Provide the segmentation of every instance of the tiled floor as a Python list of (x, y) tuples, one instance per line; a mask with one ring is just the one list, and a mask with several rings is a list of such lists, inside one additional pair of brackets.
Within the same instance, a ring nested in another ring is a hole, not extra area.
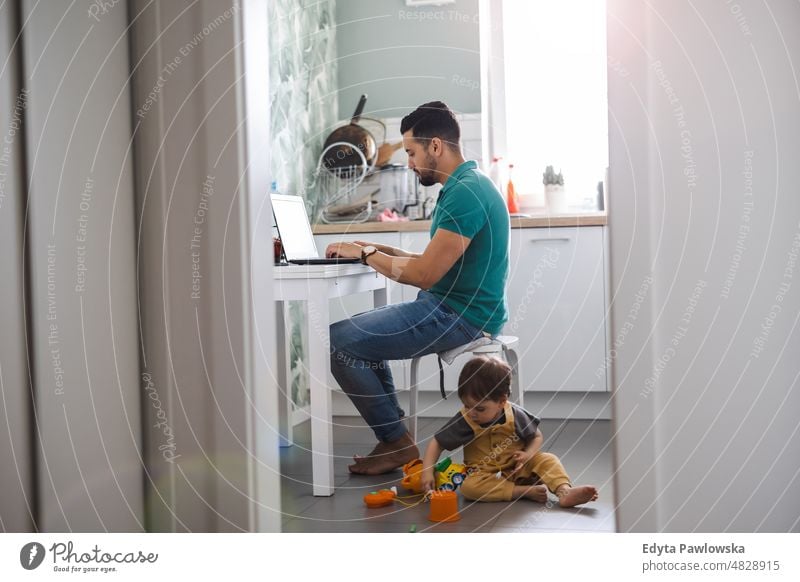
[[(336, 492), (332, 497), (313, 497), (311, 485), (311, 465), (309, 423), (304, 423), (295, 428), (295, 445), (281, 451), (283, 532), (408, 532), (414, 529), (419, 532), (614, 532), (611, 449), (609, 445), (610, 425), (609, 421), (544, 421), (540, 427), (546, 438), (543, 450), (558, 454), (575, 484), (593, 484), (599, 488), (599, 500), (582, 508), (562, 509), (554, 504), (541, 504), (525, 500), (506, 503), (474, 503), (459, 497), (461, 521), (447, 524), (438, 524), (427, 521), (428, 504), (405, 507), (396, 502), (393, 506), (377, 509), (368, 509), (361, 498), (368, 492), (397, 485), (401, 495), (408, 493), (398, 485), (402, 475), (400, 471), (377, 477), (350, 475), (346, 466), (352, 463), (352, 453), (367, 454), (374, 444), (373, 434), (359, 417), (336, 417), (334, 426), (335, 460), (334, 472)], [(446, 419), (422, 419), (419, 427), (422, 451), (432, 435)], [(452, 457), (460, 461), (460, 453)]]

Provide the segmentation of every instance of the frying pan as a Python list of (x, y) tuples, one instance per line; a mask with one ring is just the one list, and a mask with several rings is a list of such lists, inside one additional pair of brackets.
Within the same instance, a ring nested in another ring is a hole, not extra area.
[[(367, 94), (362, 94), (349, 124), (335, 130), (327, 137), (322, 150), (326, 151), (323, 163), (328, 170), (346, 171), (347, 167), (361, 171), (362, 159), (354, 149), (359, 149), (365, 158), (369, 169), (375, 165), (378, 148), (372, 134), (358, 123), (364, 108), (367, 98)], [(345, 142), (329, 149), (327, 148), (336, 142)]]

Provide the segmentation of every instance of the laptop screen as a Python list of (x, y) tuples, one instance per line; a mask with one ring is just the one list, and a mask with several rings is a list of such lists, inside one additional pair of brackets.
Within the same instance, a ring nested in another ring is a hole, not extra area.
[(279, 195), (273, 194), (271, 196), (274, 215), (287, 260), (317, 258), (318, 254), (305, 206), (303, 199), (299, 196)]

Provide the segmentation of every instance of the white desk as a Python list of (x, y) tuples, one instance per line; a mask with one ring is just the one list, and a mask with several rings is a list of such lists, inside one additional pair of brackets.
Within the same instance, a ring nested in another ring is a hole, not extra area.
[(280, 400), (280, 427), (281, 446), (292, 445), (291, 398), (291, 387), (286, 379), (287, 343), (283, 301), (306, 301), (308, 307), (306, 320), (307, 328), (308, 351), (305, 362), (309, 370), (310, 383), (313, 492), (314, 496), (331, 496), (334, 492), (334, 462), (332, 432), (332, 408), (330, 388), (327, 384), (327, 372), (330, 360), (330, 349), (329, 329), (330, 324), (329, 299), (360, 292), (373, 291), (375, 308), (389, 303), (389, 280), (369, 267), (358, 264), (343, 265), (275, 266), (274, 271), (274, 295), (276, 302), (276, 326), (278, 353), (278, 377)]

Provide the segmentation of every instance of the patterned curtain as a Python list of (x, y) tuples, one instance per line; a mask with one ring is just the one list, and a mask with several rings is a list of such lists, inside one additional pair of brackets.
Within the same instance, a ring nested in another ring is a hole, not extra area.
[[(305, 198), (310, 217), (318, 216), (319, 203), (312, 185), (315, 171), (324, 140), (335, 127), (338, 109), (335, 22), (335, 0), (270, 0), (269, 5), (269, 20), (272, 163), (271, 169), (279, 192), (299, 195)], [(305, 318), (301, 302), (290, 302), (287, 326), (291, 331), (290, 360), (290, 374), (293, 400), (298, 407), (308, 404), (308, 370), (304, 364), (305, 344), (302, 332)]]

